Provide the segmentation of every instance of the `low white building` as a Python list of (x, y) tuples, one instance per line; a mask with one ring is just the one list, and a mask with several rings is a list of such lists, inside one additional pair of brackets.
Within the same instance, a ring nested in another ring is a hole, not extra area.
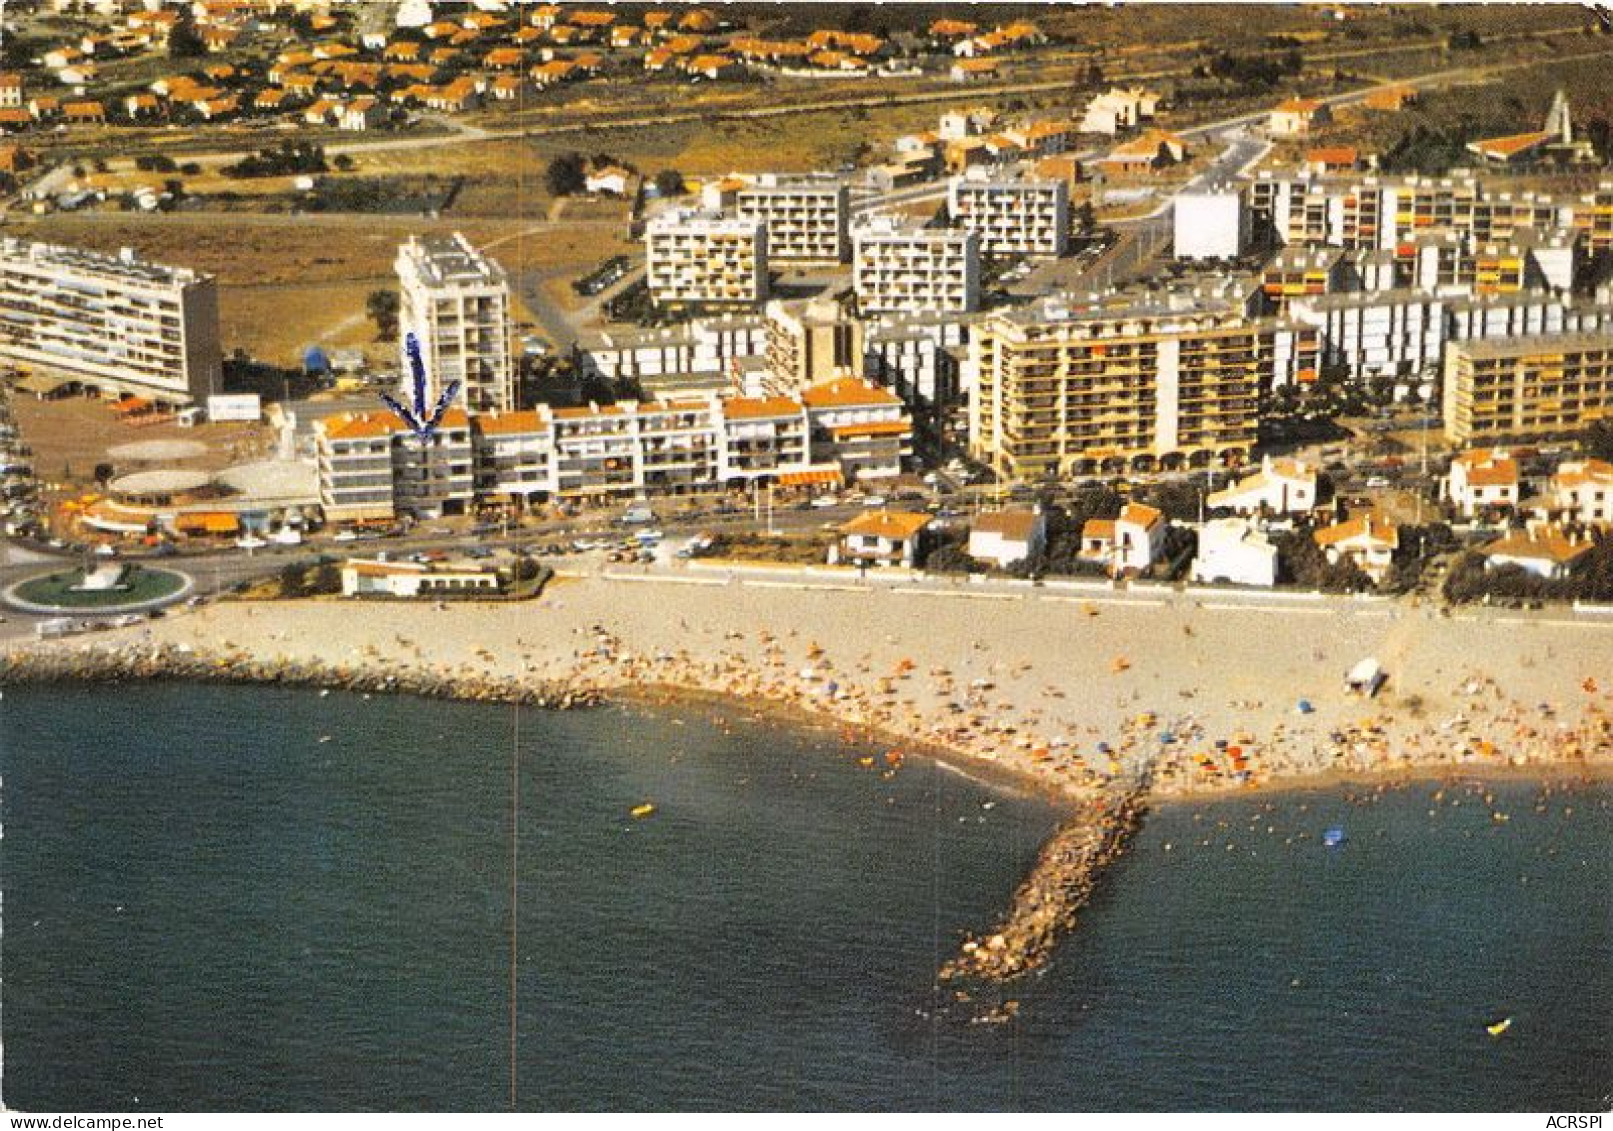
[(1490, 509), (1516, 508), (1520, 498), (1521, 475), (1517, 462), (1505, 449), (1473, 449), (1454, 456), (1443, 484), (1446, 496), (1462, 516), (1470, 518)]
[(1272, 587), (1277, 579), (1278, 557), (1276, 548), (1259, 529), (1246, 519), (1233, 517), (1206, 522), (1199, 531), (1198, 551), (1191, 568), (1192, 580), (1202, 582), (1226, 582), (1253, 586)]
[(879, 510), (859, 516), (840, 527), (840, 540), (830, 550), (829, 562), (867, 567), (895, 566), (914, 568), (922, 542), (922, 535), (931, 522), (930, 515), (897, 511)]
[(505, 576), (493, 566), (423, 563), (377, 559), (348, 559), (341, 568), (343, 596), (433, 597), (448, 594), (483, 593), (495, 596), (505, 589)]
[(1005, 568), (1016, 562), (1030, 559), (1044, 547), (1046, 542), (1046, 518), (1039, 508), (1030, 510), (1007, 510), (978, 515), (970, 530), (967, 551), (970, 557)]
[(1313, 538), (1331, 563), (1349, 560), (1375, 583), (1381, 584), (1387, 575), (1399, 545), (1398, 528), (1391, 520), (1367, 514), (1316, 531)]
[(1578, 560), (1593, 548), (1594, 542), (1587, 536), (1566, 530), (1557, 524), (1531, 523), (1526, 529), (1514, 531), (1483, 548), (1487, 568), (1494, 569), (1509, 565), (1516, 565), (1542, 578), (1554, 579), (1566, 576)]
[(1549, 480), (1544, 503), (1552, 514), (1576, 523), (1606, 525), (1613, 524), (1613, 464), (1597, 459), (1563, 462)]
[(1299, 460), (1280, 458), (1275, 459), (1268, 455), (1263, 460), (1259, 471), (1231, 486), (1208, 496), (1206, 503), (1210, 509), (1226, 508), (1241, 514), (1257, 513), (1263, 510), (1275, 514), (1307, 513), (1315, 507), (1317, 500), (1317, 478), (1315, 468)]
[(1143, 504), (1127, 503), (1114, 520), (1090, 519), (1083, 527), (1079, 557), (1108, 565), (1112, 573), (1118, 574), (1130, 571), (1145, 572), (1162, 552), (1168, 525), (1161, 511)]

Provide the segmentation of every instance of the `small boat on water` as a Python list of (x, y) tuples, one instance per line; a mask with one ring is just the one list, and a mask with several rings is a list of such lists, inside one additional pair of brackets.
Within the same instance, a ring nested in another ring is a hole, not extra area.
[(656, 806), (651, 803), (645, 803), (630, 809), (630, 816), (636, 819), (643, 819), (653, 814), (656, 810)]
[(1510, 1017), (1506, 1017), (1486, 1026), (1486, 1030), (1493, 1038), (1498, 1038), (1509, 1030), (1514, 1020)]
[(1323, 845), (1330, 848), (1340, 846), (1346, 841), (1347, 837), (1344, 829), (1338, 825), (1326, 829), (1323, 834), (1322, 841)]

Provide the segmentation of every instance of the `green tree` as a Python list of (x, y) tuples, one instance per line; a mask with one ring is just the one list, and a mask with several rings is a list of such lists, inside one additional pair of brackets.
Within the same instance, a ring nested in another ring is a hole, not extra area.
[(397, 292), (383, 288), (370, 292), (366, 300), (366, 314), (376, 324), (378, 340), (387, 340), (397, 336), (400, 302)]
[(654, 184), (660, 196), (664, 198), (670, 198), (684, 195), (687, 190), (683, 175), (676, 169), (664, 169), (657, 173), (654, 179)]
[(178, 18), (169, 35), (168, 44), (169, 56), (173, 59), (195, 58), (204, 55), (206, 50), (205, 44), (196, 28), (193, 14), (189, 5), (183, 5), (178, 8)]
[(585, 160), (580, 153), (570, 152), (556, 156), (550, 161), (547, 167), (545, 177), (548, 190), (553, 196), (567, 196), (582, 192), (586, 186)]
[(1594, 422), (1585, 429), (1581, 437), (1581, 443), (1586, 453), (1593, 458), (1613, 462), (1613, 420), (1603, 419)]

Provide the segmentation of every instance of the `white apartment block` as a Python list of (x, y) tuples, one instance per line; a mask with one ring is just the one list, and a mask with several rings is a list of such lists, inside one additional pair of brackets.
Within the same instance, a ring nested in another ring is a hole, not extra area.
[(608, 380), (631, 379), (647, 387), (706, 384), (713, 387), (731, 383), (737, 363), (764, 355), (768, 339), (766, 319), (755, 316), (723, 316), (697, 319), (671, 327), (640, 329), (613, 328), (582, 337), (579, 343), (583, 367)]
[(1065, 181), (984, 177), (977, 170), (951, 180), (948, 192), (948, 210), (952, 225), (978, 234), (981, 255), (1055, 257), (1063, 255), (1068, 245), (1069, 217), (1068, 187)]
[(1229, 187), (1187, 192), (1178, 195), (1173, 204), (1173, 256), (1178, 259), (1231, 259), (1241, 255), (1247, 246), (1249, 237), (1249, 216), (1241, 190)]
[(1348, 292), (1291, 298), (1288, 315), (1295, 321), (1317, 328), (1321, 341), (1321, 360), (1324, 368), (1342, 369), (1350, 378), (1359, 380), (1379, 376), (1415, 376), (1438, 366), (1443, 348), (1445, 325), (1442, 300), (1418, 289), (1371, 292)]
[(766, 226), (768, 259), (775, 262), (844, 263), (850, 256), (850, 214), (848, 185), (833, 176), (783, 177), (767, 173), (734, 193), (734, 215), (745, 220), (759, 220)]
[(979, 235), (971, 231), (902, 226), (892, 217), (877, 217), (854, 232), (853, 285), (863, 315), (887, 313), (966, 313), (978, 308), (981, 296)]
[(406, 405), (413, 397), (413, 375), (405, 343), (410, 333), (418, 340), (426, 371), (428, 406), (433, 404), (453, 380), (461, 383), (454, 404), (477, 411), (506, 410), (514, 407), (515, 386), (509, 284), (503, 268), (476, 250), (462, 234), (412, 237), (400, 247), (395, 265), (401, 288), (399, 319), (400, 347), (400, 388)]
[(1452, 341), (1551, 335), (1565, 333), (1586, 333), (1613, 328), (1613, 308), (1605, 304), (1571, 303), (1543, 291), (1526, 291), (1509, 295), (1458, 298), (1446, 302), (1446, 335)]
[(758, 218), (747, 219), (685, 210), (669, 210), (658, 215), (646, 225), (647, 281), (652, 298), (657, 306), (754, 307), (766, 299), (768, 292), (769, 243), (766, 224)]
[(473, 503), (526, 505), (535, 500), (618, 497), (677, 493), (753, 481), (785, 485), (885, 479), (899, 474), (912, 453), (912, 426), (899, 399), (889, 392), (859, 379), (844, 378), (785, 397), (724, 397), (714, 394), (469, 415), (453, 409), (426, 445), (388, 412), (343, 413), (314, 422), (320, 500), (328, 522), (387, 520), (402, 512), (424, 517), (463, 512)]
[(98, 390), (105, 395), (135, 394), (165, 405), (186, 405), (223, 391), (217, 291), (214, 279), (189, 269), (146, 263), (128, 249), (114, 255), (12, 238), (0, 239), (0, 362)]

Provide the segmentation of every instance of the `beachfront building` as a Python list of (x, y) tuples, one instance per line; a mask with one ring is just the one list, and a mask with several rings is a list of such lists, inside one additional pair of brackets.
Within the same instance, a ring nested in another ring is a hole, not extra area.
[(1331, 564), (1346, 560), (1352, 563), (1376, 584), (1381, 584), (1387, 576), (1399, 544), (1398, 526), (1390, 520), (1369, 513), (1315, 531), (1313, 537)]
[(0, 362), (30, 373), (37, 388), (72, 385), (99, 391), (103, 396), (130, 395), (158, 406), (182, 407), (222, 391), (222, 358), (216, 280), (191, 269), (148, 263), (127, 248), (114, 255), (8, 237), (0, 239)]
[(1317, 504), (1317, 469), (1303, 461), (1265, 455), (1257, 472), (1207, 497), (1206, 504), (1210, 509), (1229, 509), (1241, 515), (1266, 513), (1280, 515), (1309, 513)]
[(1249, 241), (1249, 214), (1241, 187), (1223, 185), (1182, 192), (1172, 202), (1173, 226), (1173, 256), (1178, 259), (1232, 259), (1244, 253)]
[(878, 480), (898, 476), (913, 454), (913, 425), (901, 399), (889, 390), (859, 378), (839, 378), (803, 390), (798, 396), (806, 411), (811, 437), (811, 457), (814, 463), (838, 465), (846, 479)]
[(343, 596), (373, 596), (407, 598), (439, 598), (447, 596), (491, 596), (506, 592), (510, 578), (509, 570), (478, 562), (435, 562), (423, 563), (387, 560), (384, 556), (370, 559), (347, 559), (341, 569)]
[(887, 313), (966, 313), (978, 309), (981, 300), (980, 237), (973, 231), (927, 228), (902, 223), (892, 216), (876, 216), (854, 231), (853, 284), (860, 312), (864, 315)]
[(1521, 479), (1519, 465), (1507, 450), (1498, 448), (1486, 448), (1460, 452), (1452, 459), (1449, 470), (1442, 483), (1445, 495), (1462, 517), (1472, 518), (1491, 510), (1514, 509), (1519, 504)]
[(1278, 556), (1276, 547), (1255, 524), (1244, 518), (1230, 517), (1206, 522), (1199, 528), (1197, 552), (1191, 567), (1191, 579), (1200, 582), (1221, 582), (1270, 588), (1277, 582)]
[(1080, 310), (1058, 302), (995, 312), (973, 327), (962, 382), (970, 389), (969, 440), (971, 452), (1005, 479), (1027, 479), (1157, 466), (1240, 464), (1255, 444), (1260, 390), (1314, 369), (1314, 336), (1283, 323), (1247, 317), (1241, 297), (1196, 293), (1158, 297), (1120, 296), (1113, 307), (1099, 303)]
[(768, 297), (769, 244), (766, 224), (761, 219), (727, 216), (717, 213), (675, 209), (658, 214), (646, 225), (647, 281), (653, 302), (659, 307), (746, 308), (757, 306)]
[(844, 263), (850, 255), (850, 221), (849, 188), (841, 178), (825, 174), (790, 176), (767, 174), (747, 179), (733, 194), (732, 213), (741, 220), (760, 221), (767, 231), (767, 254), (770, 262), (812, 263)]
[(948, 212), (952, 225), (978, 234), (980, 254), (990, 257), (1022, 256), (1057, 257), (1066, 252), (1070, 219), (1068, 187), (1064, 181), (988, 175), (983, 169), (974, 169), (950, 180), (948, 191)]
[(1046, 516), (1039, 507), (1031, 509), (1012, 509), (980, 514), (974, 520), (970, 528), (967, 552), (971, 558), (1003, 568), (1031, 559), (1045, 548), (1047, 535)]
[(424, 519), (466, 512), (474, 493), (470, 420), (463, 410), (451, 409), (428, 438), (420, 438), (390, 411), (338, 414), (315, 421), (314, 430), (320, 504), (328, 522), (355, 522), (389, 520), (401, 513)]
[(1570, 522), (1587, 525), (1613, 525), (1613, 464), (1599, 459), (1586, 459), (1561, 463), (1549, 480), (1540, 505), (1551, 515)]
[(1586, 534), (1551, 523), (1531, 522), (1525, 529), (1512, 531), (1481, 549), (1487, 569), (1516, 566), (1545, 579), (1556, 579), (1566, 576), (1572, 569), (1575, 563), (1593, 548), (1594, 541)]
[(395, 265), (400, 287), (399, 329), (401, 357), (400, 386), (402, 403), (413, 404), (413, 374), (405, 343), (411, 334), (417, 340), (426, 372), (428, 404), (434, 405), (451, 382), (460, 382), (454, 404), (474, 411), (507, 410), (514, 408), (515, 388), (509, 282), (503, 269), (457, 233), (409, 238), (399, 249)]
[(1446, 440), (1464, 446), (1477, 440), (1558, 435), (1580, 430), (1593, 421), (1613, 416), (1613, 333), (1601, 332), (1527, 338), (1458, 342), (1448, 344), (1444, 361), (1443, 414)]
[(1168, 524), (1160, 510), (1143, 504), (1126, 503), (1115, 520), (1089, 519), (1083, 526), (1078, 556), (1085, 560), (1104, 564), (1115, 577), (1130, 572), (1141, 573), (1149, 569), (1162, 553)]
[(856, 517), (839, 528), (839, 539), (829, 550), (829, 564), (845, 564), (860, 567), (914, 567), (922, 547), (923, 536), (931, 521), (930, 515), (880, 509)]

